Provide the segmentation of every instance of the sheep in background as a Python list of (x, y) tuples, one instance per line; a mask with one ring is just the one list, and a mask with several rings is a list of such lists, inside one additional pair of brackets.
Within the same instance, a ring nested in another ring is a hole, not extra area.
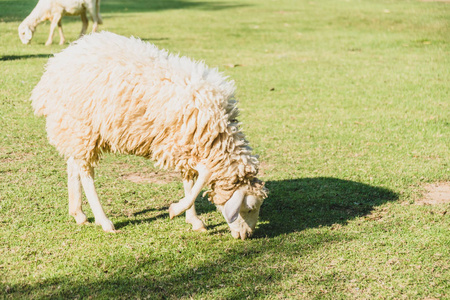
[(48, 39), (45, 44), (47, 46), (52, 44), (53, 36), (56, 26), (58, 26), (60, 38), (60, 45), (64, 44), (65, 40), (62, 29), (61, 20), (63, 15), (80, 15), (82, 22), (82, 29), (80, 35), (81, 36), (85, 34), (88, 26), (88, 19), (86, 15), (86, 11), (89, 12), (94, 22), (92, 31), (96, 33), (98, 24), (102, 24), (102, 20), (100, 16), (100, 0), (39, 0), (36, 6), (33, 10), (18, 27), (19, 37), (23, 44), (29, 44), (33, 36), (35, 30), (38, 24), (49, 19), (51, 21), (50, 32)]
[(83, 186), (86, 196), (94, 214), (96, 223), (101, 225), (105, 231), (114, 232), (114, 226), (104, 213), (94, 187), (94, 169), (102, 153), (106, 151), (138, 155), (155, 160), (157, 165), (164, 168), (173, 168), (180, 171), (183, 179), (185, 197), (169, 207), (170, 219), (186, 211), (186, 222), (192, 224), (193, 230), (204, 231), (206, 227), (196, 214), (194, 202), (203, 187), (210, 186), (209, 199), (221, 211), (230, 227), (233, 237), (245, 239), (253, 233), (258, 219), (260, 207), (266, 195), (266, 187), (256, 178), (259, 164), (258, 159), (253, 155), (247, 141), (239, 128), (237, 102), (234, 98), (234, 83), (226, 80), (216, 69), (210, 69), (203, 63), (170, 54), (136, 38), (127, 38), (106, 31), (85, 36), (49, 60), (44, 74), (32, 93), (31, 99), (35, 114), (46, 116), (48, 139), (67, 159), (68, 171), (69, 211), (79, 225), (87, 221), (81, 207), (81, 186)]

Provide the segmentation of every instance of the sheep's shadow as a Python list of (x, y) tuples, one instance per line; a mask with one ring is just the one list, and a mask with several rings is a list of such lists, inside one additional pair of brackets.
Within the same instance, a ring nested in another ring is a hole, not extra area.
[[(269, 181), (265, 184), (269, 190), (269, 197), (264, 201), (259, 218), (259, 227), (255, 233), (254, 238), (273, 237), (283, 234), (301, 231), (306, 229), (337, 224), (344, 224), (352, 219), (369, 214), (375, 207), (387, 202), (397, 200), (399, 195), (388, 189), (352, 181), (325, 177), (273, 181)], [(134, 218), (126, 221), (115, 223), (116, 230), (131, 224), (137, 224), (153, 221), (160, 218), (168, 217), (168, 206), (157, 209), (149, 208), (133, 213)], [(196, 199), (196, 209), (199, 216), (217, 210), (204, 196)], [(161, 212), (155, 216), (141, 218), (137, 217), (155, 211)], [(209, 230), (226, 223), (224, 222), (215, 225), (207, 224)]]
[(375, 207), (387, 202), (397, 200), (399, 195), (386, 188), (373, 186), (353, 181), (324, 177), (273, 181), (265, 183), (270, 192), (261, 209), (259, 229), (255, 232), (255, 237), (273, 237), (281, 234), (290, 233), (316, 227), (327, 226), (334, 224), (346, 224), (349, 220), (369, 214)]
[(161, 41), (165, 41), (170, 39), (168, 38), (165, 37), (161, 38), (139, 38), (143, 41), (150, 42)]
[[(124, 221), (114, 222), (115, 229), (119, 229), (131, 225), (146, 223), (149, 223), (158, 219), (169, 218), (169, 205), (158, 208), (146, 208), (132, 213), (132, 215), (128, 219)], [(199, 215), (208, 213), (216, 210), (215, 206), (210, 203), (207, 199), (203, 197), (199, 197), (196, 201), (196, 210)], [(206, 224), (208, 229), (213, 229), (221, 224), (211, 225)], [(148, 216), (148, 214), (152, 214), (152, 216)], [(183, 213), (180, 217), (184, 217)]]
[[(133, 217), (129, 217), (127, 220), (118, 222), (114, 222), (115, 229), (118, 230), (124, 227), (126, 227), (130, 225), (134, 225), (138, 224), (147, 223), (160, 219), (169, 217), (168, 210), (168, 206), (166, 207), (156, 209), (150, 208), (149, 208), (139, 211), (132, 213)], [(138, 216), (143, 215), (144, 215), (153, 212), (159, 212), (159, 213), (153, 216), (149, 217), (141, 218)]]
[(20, 60), (38, 58), (49, 58), (53, 56), (53, 54), (28, 54), (26, 55), (8, 55), (2, 56), (0, 57), (0, 61), (9, 61)]

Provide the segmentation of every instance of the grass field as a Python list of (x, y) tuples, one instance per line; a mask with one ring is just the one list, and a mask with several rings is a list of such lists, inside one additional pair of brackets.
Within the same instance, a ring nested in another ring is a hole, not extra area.
[[(51, 47), (44, 46), (49, 30), (49, 23), (39, 25), (31, 45), (21, 45), (16, 28), (32, 9), (35, 1), (0, 1), (0, 299), (68, 298), (73, 299), (158, 298), (234, 299), (450, 299), (450, 203), (417, 206), (427, 183), (449, 184), (450, 175), (450, 3), (429, 1), (355, 0), (133, 0), (103, 0), (101, 10), (104, 23), (100, 28), (127, 36), (133, 35), (173, 52), (192, 57), (219, 69), (236, 82), (244, 130), (262, 164), (260, 178), (266, 181), (270, 194), (263, 205), (257, 232), (253, 238), (245, 241), (233, 239), (223, 218), (205, 198), (197, 199), (200, 216), (208, 225), (208, 233), (193, 232), (182, 216), (169, 221), (168, 204), (183, 198), (182, 184), (173, 173), (157, 170), (151, 162), (138, 157), (107, 154), (97, 169), (97, 188), (106, 212), (120, 232), (108, 235), (95, 225), (78, 226), (68, 212), (65, 162), (46, 139), (45, 120), (34, 116), (28, 100), (32, 89), (42, 75), (47, 58), (68, 46), (59, 46), (57, 34)], [(75, 41), (81, 29), (80, 18), (64, 17), (63, 24), (67, 41)], [(89, 219), (93, 222), (93, 214), (85, 203)]]

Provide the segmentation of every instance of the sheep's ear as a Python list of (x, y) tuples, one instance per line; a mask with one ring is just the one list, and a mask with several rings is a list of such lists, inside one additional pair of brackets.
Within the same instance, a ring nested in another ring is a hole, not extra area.
[(241, 205), (244, 199), (245, 195), (244, 191), (237, 189), (233, 194), (231, 198), (225, 203), (223, 211), (223, 214), (226, 220), (229, 224), (233, 223), (237, 218), (239, 214)]

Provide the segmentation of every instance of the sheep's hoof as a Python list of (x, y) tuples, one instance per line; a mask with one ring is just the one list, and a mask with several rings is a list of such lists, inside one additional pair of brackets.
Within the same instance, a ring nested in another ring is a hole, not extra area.
[(77, 213), (69, 214), (71, 215), (75, 218), (76, 222), (78, 225), (87, 224), (89, 223), (86, 216), (83, 212), (79, 212)]
[(197, 228), (193, 227), (193, 229), (192, 227), (193, 231), (200, 232), (207, 232), (207, 229), (204, 227), (199, 227)]
[(49, 46), (53, 43), (51, 41), (49, 42), (48, 40), (45, 44), (45, 46)]
[(116, 233), (117, 231), (115, 229), (113, 223), (109, 220), (107, 219), (102, 222), (97, 222), (96, 220), (95, 224), (100, 225), (101, 225), (103, 230), (106, 232), (112, 233)]
[(196, 219), (192, 220), (186, 220), (186, 222), (191, 224), (192, 226), (192, 230), (198, 232), (205, 232), (208, 230), (205, 227), (204, 222), (199, 219)]
[(175, 213), (175, 211), (174, 204), (171, 204), (169, 208), (169, 215), (170, 219), (172, 219), (176, 216), (178, 215)]

